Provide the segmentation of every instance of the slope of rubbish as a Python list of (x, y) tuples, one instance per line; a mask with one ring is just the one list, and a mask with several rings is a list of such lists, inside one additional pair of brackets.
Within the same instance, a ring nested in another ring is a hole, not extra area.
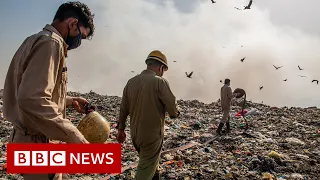
[[(205, 104), (196, 100), (190, 101), (177, 100), (182, 115), (176, 119), (166, 118), (165, 128), (164, 151), (183, 146), (191, 142), (200, 143), (195, 146), (182, 150), (175, 150), (162, 154), (160, 169), (162, 173), (162, 179), (271, 179), (319, 179), (320, 169), (320, 109), (315, 107), (305, 108), (289, 108), (285, 107), (279, 108), (248, 102), (247, 110), (252, 114), (245, 117), (249, 123), (249, 130), (244, 134), (244, 120), (240, 117), (233, 116), (241, 109), (233, 106), (231, 124), (232, 132), (219, 137), (215, 137), (215, 131), (221, 117), (219, 102), (214, 102), (210, 104)], [(103, 96), (92, 92), (84, 94), (69, 92), (73, 96), (83, 96), (97, 106), (99, 112), (111, 122), (112, 128), (110, 142), (116, 142), (115, 136), (117, 132), (114, 128), (118, 117), (121, 98), (113, 96)], [(128, 119), (127, 139), (122, 148), (122, 164), (124, 168), (137, 162), (138, 158), (130, 139)], [(1, 122), (0, 130), (1, 146), (0, 163), (4, 164), (6, 160), (5, 156), (6, 144), (12, 127), (10, 123), (3, 119), (0, 110)], [(134, 179), (135, 168), (129, 168), (120, 175), (111, 176), (110, 179)], [(73, 174), (73, 179), (98, 179), (107, 176), (106, 174)], [(83, 116), (68, 108), (67, 116), (76, 126)], [(6, 174), (3, 166), (1, 177), (7, 179), (22, 179), (18, 174)], [(211, 143), (203, 144), (208, 140), (215, 138)]]

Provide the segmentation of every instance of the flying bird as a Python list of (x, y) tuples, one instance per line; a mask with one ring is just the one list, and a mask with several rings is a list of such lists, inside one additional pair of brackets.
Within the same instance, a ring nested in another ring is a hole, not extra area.
[(240, 60), (242, 62), (247, 58), (245, 57)]
[(263, 86), (262, 86), (258, 89), (262, 90), (263, 88)]
[(192, 78), (191, 77), (193, 73), (193, 70), (192, 72), (188, 74), (186, 71), (185, 73), (188, 78)]
[(287, 81), (287, 79), (286, 79), (282, 81)]
[(249, 4), (247, 6), (246, 5), (244, 9), (251, 9), (251, 7), (253, 0), (250, 0)]
[(216, 3), (216, 1), (212, 0), (211, 1), (212, 3)]
[(308, 76), (299, 75), (298, 76), (302, 77), (306, 77)]
[(315, 82), (318, 84), (320, 82), (317, 80), (312, 80), (312, 83)]
[(131, 71), (133, 73), (136, 71)]
[(303, 70), (299, 65), (298, 66), (299, 70)]
[(277, 70), (282, 67), (284, 66), (277, 67), (274, 65), (273, 65), (275, 68)]
[(172, 62), (176, 62), (178, 61), (174, 61)]
[(249, 4), (246, 6), (244, 6), (244, 9), (241, 9), (237, 7), (233, 7), (238, 10), (242, 10), (251, 9), (252, 1), (253, 0), (250, 0)]

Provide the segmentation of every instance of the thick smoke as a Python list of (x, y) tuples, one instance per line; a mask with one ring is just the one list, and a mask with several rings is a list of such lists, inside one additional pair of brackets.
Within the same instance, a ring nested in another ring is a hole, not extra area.
[[(157, 49), (162, 50), (168, 57), (169, 69), (163, 77), (167, 78), (174, 93), (178, 99), (196, 99), (207, 102), (216, 101), (219, 97), (221, 83), (218, 81), (230, 78), (232, 88), (245, 88), (249, 100), (279, 106), (310, 106), (319, 105), (320, 96), (318, 94), (319, 86), (311, 83), (312, 78), (320, 78), (317, 68), (318, 67), (320, 43), (318, 37), (287, 26), (271, 23), (269, 11), (254, 4), (251, 10), (245, 11), (237, 11), (233, 6), (242, 7), (249, 2), (244, 0), (219, 1), (214, 5), (210, 1), (200, 0), (176, 1), (170, 0), (162, 1), (150, 0), (146, 1), (110, 0), (97, 0), (92, 2), (86, 2), (95, 13), (96, 17), (95, 21), (97, 28), (93, 41), (84, 42), (81, 47), (69, 53), (68, 64), (69, 68), (69, 90), (85, 92), (92, 90), (98, 93), (112, 95), (122, 95), (122, 91), (128, 79), (141, 72), (145, 67), (144, 61), (150, 51)], [(186, 78), (184, 73), (194, 71), (192, 79)], [(285, 66), (276, 71), (273, 66)], [(244, 63), (239, 62), (242, 57), (246, 57)], [(299, 71), (297, 65), (305, 69), (304, 71)], [(305, 75), (309, 78), (302, 78), (297, 75)], [(265, 86), (260, 92), (258, 86)], [(283, 82), (283, 78), (289, 81)]]

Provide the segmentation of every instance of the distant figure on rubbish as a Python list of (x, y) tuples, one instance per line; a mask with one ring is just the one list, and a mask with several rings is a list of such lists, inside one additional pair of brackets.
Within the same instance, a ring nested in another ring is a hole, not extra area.
[(221, 103), (221, 107), (222, 113), (223, 115), (218, 127), (219, 128), (215, 131), (218, 135), (222, 135), (222, 129), (225, 123), (227, 128), (226, 131), (226, 132), (230, 132), (230, 117), (231, 101), (234, 96), (232, 92), (232, 90), (230, 86), (230, 79), (225, 79), (223, 87), (221, 89), (220, 95)]
[[(85, 4), (78, 2), (68, 2), (61, 5), (57, 11), (52, 23), (45, 26), (43, 30), (26, 38), (15, 54), (12, 60), (5, 79), (3, 98), (3, 107), (4, 117), (13, 124), (13, 129), (8, 143), (49, 143), (49, 139), (62, 141), (68, 143), (89, 143), (75, 126), (66, 117), (66, 107), (73, 107), (80, 113), (85, 113), (84, 105), (88, 103), (86, 99), (79, 97), (72, 97), (66, 96), (68, 79), (68, 72), (66, 64), (66, 59), (68, 51), (79, 47), (82, 39), (86, 39), (93, 36), (94, 31), (93, 16), (89, 8)], [(24, 180), (39, 180), (68, 179), (67, 175), (63, 175), (60, 173), (44, 174), (23, 174)]]
[(120, 110), (120, 115), (118, 125), (118, 133), (117, 138), (118, 142), (123, 143), (126, 137), (125, 131), (127, 115), (130, 115), (130, 132), (132, 141), (135, 148), (139, 154), (139, 162), (136, 174), (134, 179), (141, 180), (161, 179), (158, 170), (159, 162), (164, 136), (164, 123), (166, 110), (171, 118), (175, 118), (178, 117), (180, 113), (177, 108), (176, 99), (170, 88), (168, 81), (162, 77), (164, 72), (168, 70), (168, 66), (166, 57), (162, 52), (155, 50), (150, 53), (146, 59), (147, 69), (143, 71), (138, 75), (130, 79), (124, 88)]

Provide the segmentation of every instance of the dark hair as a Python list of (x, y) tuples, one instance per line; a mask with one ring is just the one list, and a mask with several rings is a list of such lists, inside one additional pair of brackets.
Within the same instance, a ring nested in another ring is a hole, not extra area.
[(165, 65), (157, 60), (152, 59), (148, 59), (146, 63), (147, 63), (147, 66), (158, 66)]
[(224, 84), (229, 84), (230, 83), (230, 79), (225, 79)]
[(87, 5), (78, 1), (74, 1), (76, 2), (67, 2), (61, 5), (58, 9), (54, 17), (54, 20), (64, 21), (66, 19), (71, 17), (76, 18), (78, 19), (79, 23), (83, 25), (85, 28), (89, 28), (90, 30), (88, 37), (92, 37), (95, 29), (93, 21), (94, 16), (91, 12)]

